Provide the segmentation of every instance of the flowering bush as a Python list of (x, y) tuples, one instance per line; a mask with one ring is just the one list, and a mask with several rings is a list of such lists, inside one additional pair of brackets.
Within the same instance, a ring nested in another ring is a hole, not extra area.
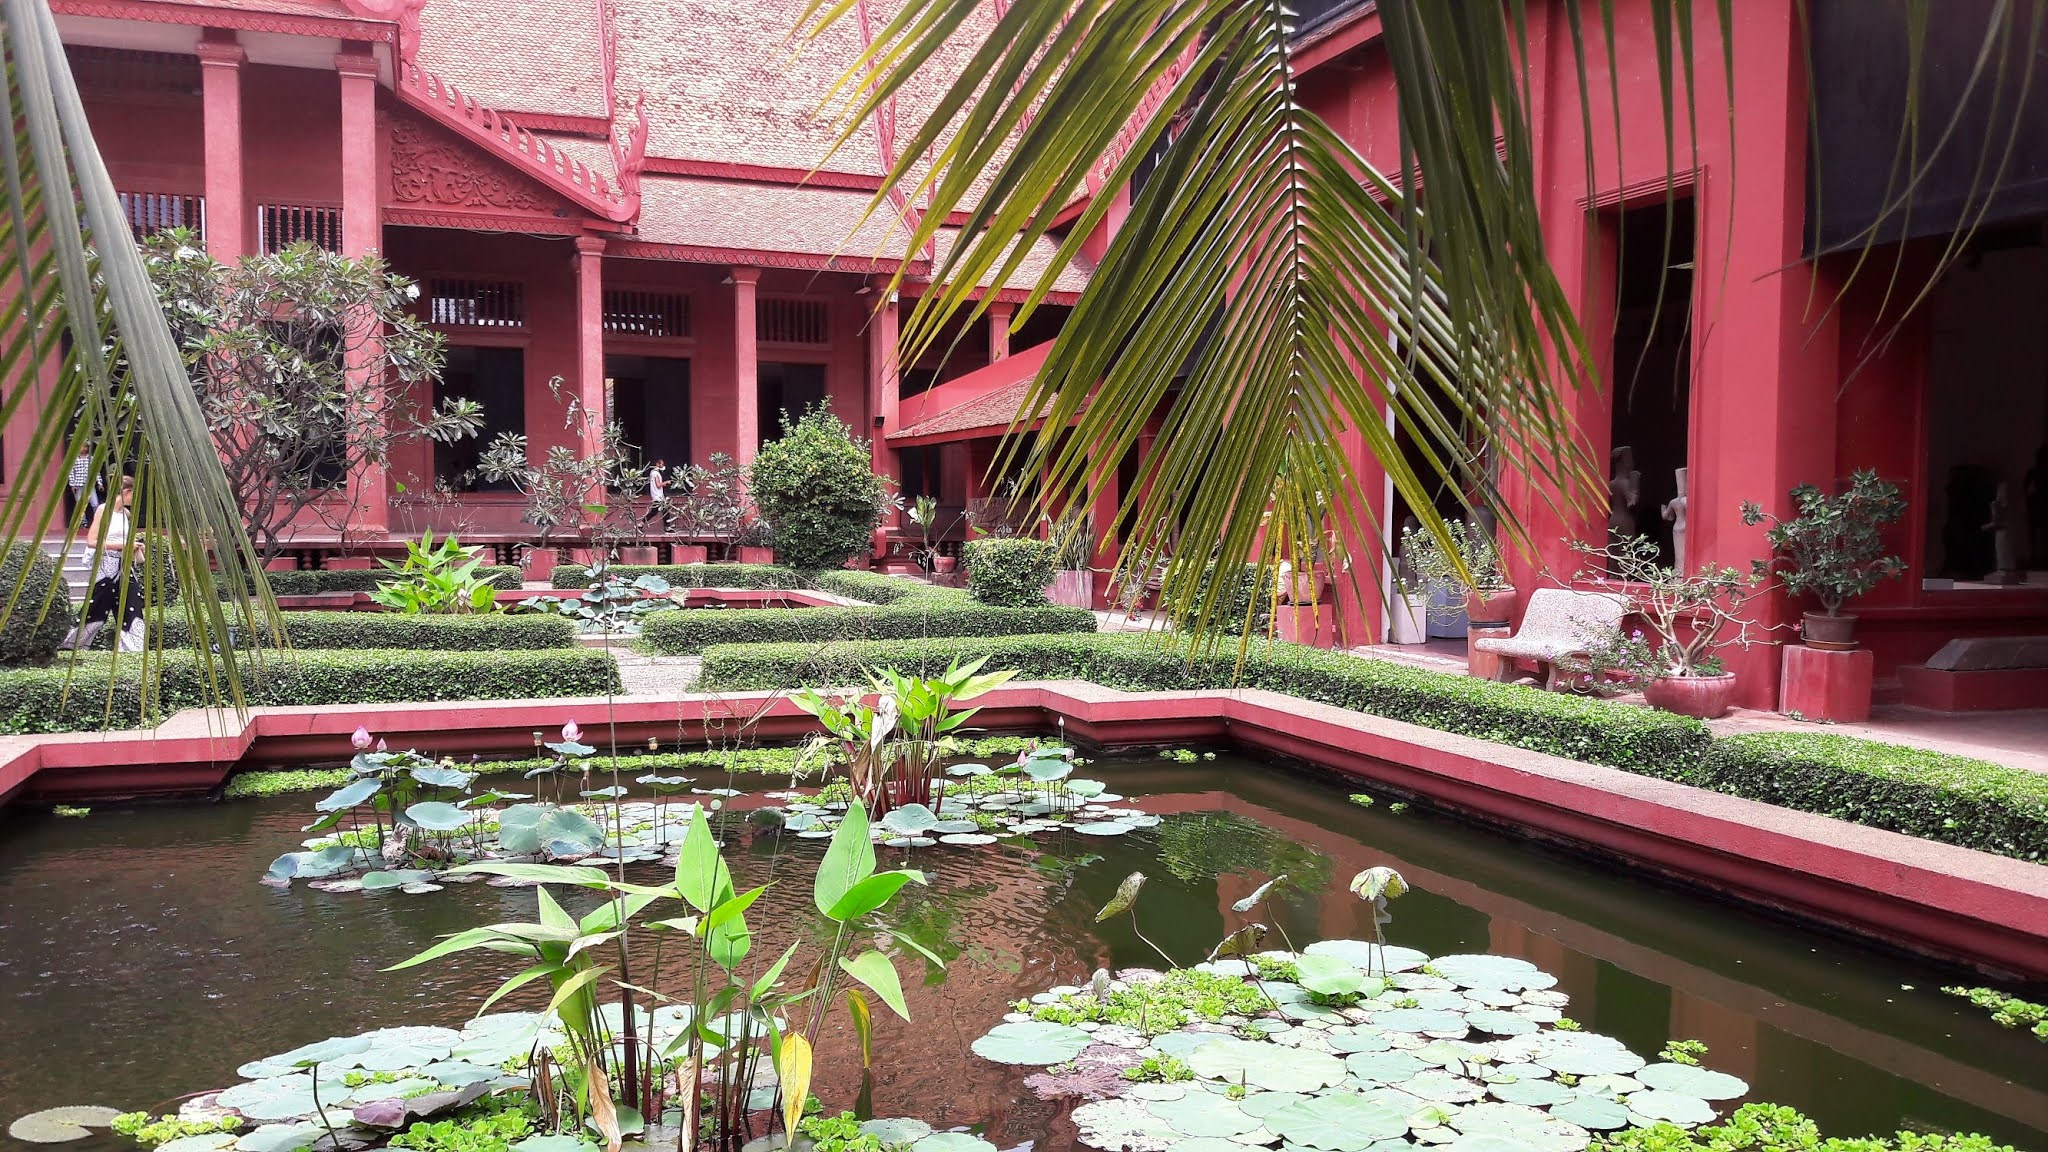
[(1638, 536), (1599, 548), (1574, 541), (1573, 549), (1600, 562), (1599, 568), (1579, 571), (1577, 578), (1629, 597), (1632, 610), (1645, 618), (1652, 629), (1588, 637), (1589, 684), (1611, 676), (1638, 683), (1667, 678), (1718, 676), (1725, 670), (1720, 653), (1732, 647), (1745, 648), (1758, 641), (1755, 623), (1744, 614), (1750, 603), (1769, 589), (1766, 575), (1707, 564), (1690, 576), (1659, 563), (1660, 548), (1646, 537)]

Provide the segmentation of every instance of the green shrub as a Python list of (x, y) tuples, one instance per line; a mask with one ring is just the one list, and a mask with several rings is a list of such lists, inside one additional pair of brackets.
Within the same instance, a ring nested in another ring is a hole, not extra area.
[(657, 613), (641, 621), (641, 645), (649, 650), (668, 655), (696, 654), (715, 644), (787, 642), (812, 644), (852, 640), (899, 640), (929, 637), (998, 636), (1025, 633), (1094, 632), (1097, 621), (1089, 610), (1043, 604), (1034, 608), (1001, 608), (983, 604), (961, 591), (871, 574), (839, 571), (819, 574), (815, 582), (824, 590), (863, 599), (879, 597), (868, 606), (776, 609), (686, 609)]
[(48, 664), (76, 620), (76, 613), (62, 587), (58, 587), (59, 569), (56, 560), (41, 548), (25, 541), (11, 542), (0, 562), (0, 635), (0, 666)]
[(832, 414), (828, 401), (793, 420), (784, 413), (781, 438), (764, 444), (750, 467), (748, 489), (762, 518), (770, 527), (778, 559), (800, 569), (828, 569), (870, 549), (873, 529), (878, 522), (883, 494), (880, 478), (873, 472), (870, 444), (855, 438), (851, 429)]
[[(296, 570), (269, 572), (265, 574), (274, 595), (282, 597), (348, 592), (372, 592), (390, 577), (389, 571), (380, 567), (371, 569)], [(515, 566), (489, 565), (478, 568), (475, 575), (500, 590), (516, 591), (522, 587), (524, 577), (521, 569)]]
[[(612, 577), (629, 582), (644, 574), (655, 574), (678, 589), (713, 587), (755, 589), (791, 589), (801, 587), (802, 581), (793, 569), (775, 565), (717, 563), (697, 565), (612, 565), (607, 570)], [(558, 564), (551, 572), (550, 583), (554, 589), (587, 589), (591, 580), (591, 567), (574, 564)]]
[(794, 683), (833, 685), (861, 682), (866, 667), (886, 665), (930, 675), (954, 660), (990, 655), (993, 667), (1018, 670), (1022, 679), (1079, 679), (1131, 691), (1253, 686), (1429, 727), (1589, 762), (1640, 771), (1675, 762), (1696, 763), (1705, 755), (1710, 736), (1701, 722), (1655, 710), (1367, 660), (1312, 648), (1253, 640), (1239, 678), (1235, 648), (1193, 656), (1148, 634), (1112, 634), (937, 638), (912, 646), (895, 643), (790, 644), (712, 647), (706, 650), (701, 684), (720, 689), (763, 689)]
[(2048, 775), (1947, 754), (1836, 735), (1792, 732), (1747, 734), (1721, 739), (1695, 770), (1653, 773), (1739, 796), (1925, 838), (2029, 860), (2048, 860)]
[[(622, 691), (617, 665), (608, 652), (574, 648), (531, 651), (446, 652), (403, 650), (312, 650), (270, 654), (255, 668), (244, 667), (244, 690), (251, 706), (299, 706), (606, 695)], [(215, 703), (206, 675), (191, 653), (164, 652), (159, 677), (146, 709), (140, 659), (123, 657), (116, 672), (110, 656), (90, 655), (48, 668), (0, 671), (0, 733), (11, 734), (134, 727), (140, 718), (157, 719), (181, 709)]]
[(969, 542), (964, 548), (964, 564), (969, 577), (971, 594), (982, 603), (1002, 607), (1032, 607), (1046, 603), (1045, 588), (1053, 581), (1056, 547), (1051, 542), (1023, 537), (981, 539)]
[[(290, 645), (298, 649), (407, 649), (434, 651), (533, 650), (573, 647), (577, 641), (574, 622), (564, 617), (535, 614), (500, 614), (457, 616), (409, 615), (363, 611), (284, 611), (277, 616)], [(189, 647), (192, 643), (189, 619), (180, 611), (157, 614), (151, 623), (165, 648)]]
[(1981, 1134), (1931, 1134), (1903, 1131), (1892, 1136), (1855, 1139), (1824, 1137), (1814, 1122), (1791, 1108), (1765, 1103), (1744, 1104), (1724, 1122), (1686, 1130), (1670, 1124), (1639, 1127), (1597, 1136), (1595, 1147), (1602, 1152), (2012, 1152), (2011, 1148)]

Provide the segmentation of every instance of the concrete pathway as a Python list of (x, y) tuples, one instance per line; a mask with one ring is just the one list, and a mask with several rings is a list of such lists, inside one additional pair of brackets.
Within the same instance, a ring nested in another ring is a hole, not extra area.
[(610, 649), (619, 664), (622, 678), (628, 698), (674, 698), (692, 691), (701, 669), (702, 659), (698, 656), (650, 656), (619, 645)]

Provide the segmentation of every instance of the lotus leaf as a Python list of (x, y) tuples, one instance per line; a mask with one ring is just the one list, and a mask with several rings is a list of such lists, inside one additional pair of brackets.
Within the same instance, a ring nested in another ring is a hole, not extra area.
[(1652, 1121), (1663, 1121), (1687, 1127), (1710, 1122), (1715, 1118), (1715, 1111), (1704, 1099), (1674, 1092), (1654, 1089), (1646, 1089), (1629, 1095), (1625, 1102), (1629, 1112)]
[(420, 828), (431, 831), (450, 831), (463, 827), (472, 820), (473, 814), (450, 803), (431, 801), (410, 805), (405, 812), (406, 818)]
[(877, 1136), (885, 1147), (914, 1142), (932, 1134), (933, 1130), (930, 1124), (920, 1119), (908, 1118), (887, 1118), (867, 1120), (860, 1125), (861, 1134)]
[(939, 822), (937, 815), (927, 806), (920, 804), (908, 804), (890, 810), (876, 825), (881, 828), (900, 835), (914, 835), (930, 829)]
[(1000, 1024), (972, 1043), (972, 1051), (996, 1063), (1045, 1066), (1071, 1060), (1090, 1044), (1089, 1034), (1077, 1028), (1041, 1021), (1020, 1021)]
[(1246, 1114), (1263, 1119), (1277, 1111), (1299, 1102), (1310, 1099), (1308, 1095), (1290, 1092), (1268, 1092), (1249, 1093), (1238, 1105)]
[(1495, 1035), (1510, 1036), (1532, 1033), (1537, 1030), (1536, 1022), (1515, 1013), (1492, 1009), (1486, 1009), (1466, 1014), (1466, 1022), (1479, 1031)]
[(1184, 1138), (1152, 1114), (1138, 1101), (1112, 1098), (1084, 1104), (1074, 1110), (1070, 1118), (1078, 1128), (1083, 1143), (1099, 1148), (1122, 1149), (1126, 1152), (1162, 1152)]
[(1588, 1129), (1608, 1130), (1626, 1127), (1630, 1122), (1628, 1110), (1614, 1100), (1599, 1095), (1577, 1094), (1572, 1100), (1550, 1106), (1550, 1112), (1553, 1117)]
[(942, 835), (957, 834), (972, 834), (980, 831), (980, 826), (972, 820), (964, 819), (944, 819), (931, 826), (930, 832)]
[(319, 879), (355, 869), (366, 856), (361, 850), (348, 845), (334, 845), (317, 850), (286, 853), (275, 860), (266, 874), (275, 879), (289, 880), (294, 878)]
[(1459, 992), (1449, 989), (1424, 988), (1408, 990), (1405, 998), (1414, 1001), (1414, 1007), (1433, 1010), (1453, 1011), (1462, 1014), (1476, 1010), (1475, 1005)]
[(1219, 1041), (1224, 1038), (1215, 1033), (1181, 1032), (1172, 1032), (1155, 1037), (1152, 1042), (1153, 1047), (1163, 1054), (1184, 1058), (1190, 1053), (1199, 1048)]
[(1340, 939), (1318, 941), (1307, 946), (1303, 952), (1308, 955), (1326, 955), (1333, 956), (1366, 971), (1395, 973), (1416, 969), (1429, 962), (1428, 955), (1414, 949), (1391, 945), (1382, 947), (1371, 941)]
[(1485, 1093), (1485, 1089), (1471, 1080), (1440, 1070), (1427, 1070), (1401, 1083), (1402, 1090), (1425, 1100), (1437, 1103), (1467, 1103), (1479, 1100)]
[(89, 1129), (109, 1127), (120, 1113), (117, 1109), (98, 1106), (65, 1106), (38, 1111), (21, 1117), (11, 1124), (8, 1131), (10, 1137), (32, 1143), (60, 1143), (91, 1136)]
[(1375, 1142), (1403, 1137), (1410, 1130), (1407, 1118), (1400, 1110), (1384, 1103), (1348, 1094), (1329, 1094), (1298, 1102), (1265, 1117), (1266, 1127), (1279, 1134), (1290, 1144), (1343, 1152), (1362, 1152)]
[(242, 1136), (232, 1145), (237, 1152), (293, 1152), (297, 1149), (312, 1146), (315, 1141), (324, 1135), (324, 1128), (316, 1123), (299, 1122), (287, 1124), (266, 1124)]
[[(219, 1106), (231, 1109), (252, 1120), (261, 1121), (285, 1120), (311, 1114), (315, 1109), (313, 1078), (305, 1072), (261, 1079), (233, 1086), (220, 1093), (216, 1099)], [(334, 1100), (347, 1093), (347, 1088), (339, 1083), (331, 1085)]]
[(1346, 1058), (1345, 1065), (1351, 1075), (1361, 1080), (1382, 1084), (1399, 1084), (1419, 1074), (1429, 1066), (1409, 1052), (1389, 1051), (1355, 1053)]
[(402, 870), (380, 871), (367, 873), (361, 879), (363, 890), (372, 891), (395, 888), (401, 888), (407, 885), (425, 882), (432, 876), (432, 872), (416, 869), (404, 869)]
[(510, 1152), (596, 1152), (598, 1146), (592, 1142), (568, 1135), (543, 1135), (528, 1138), (510, 1145)]
[(1517, 1078), (1488, 1084), (1489, 1093), (1503, 1102), (1534, 1107), (1548, 1107), (1568, 1102), (1579, 1098), (1576, 1092), (1551, 1079)]
[(1671, 1063), (1656, 1063), (1647, 1066), (1634, 1073), (1636, 1079), (1648, 1088), (1713, 1101), (1739, 1098), (1748, 1092), (1748, 1085), (1739, 1078), (1695, 1066)]
[(950, 845), (961, 846), (978, 846), (996, 843), (997, 836), (976, 832), (978, 833), (952, 833), (941, 836), (939, 842)]
[(1303, 955), (1296, 962), (1299, 984), (1310, 992), (1327, 996), (1345, 995), (1362, 991), (1367, 978), (1362, 971), (1337, 957), (1326, 955)]
[(235, 1147), (238, 1139), (233, 1133), (221, 1132), (215, 1132), (187, 1136), (175, 1139), (158, 1146), (159, 1152), (163, 1149), (169, 1149), (173, 1152), (224, 1152)]
[(1332, 1029), (1325, 1034), (1325, 1038), (1333, 1051), (1342, 1054), (1387, 1052), (1391, 1046), (1385, 1035), (1377, 1031), (1362, 1032)]
[(648, 774), (636, 778), (636, 782), (653, 787), (657, 792), (687, 784), (692, 782), (694, 778), (682, 776), (664, 776), (656, 774)]
[(699, 789), (694, 788), (690, 790), (694, 794), (707, 795), (719, 797), (736, 797), (746, 794), (742, 791), (730, 788), (721, 788)]
[[(1578, 1152), (1591, 1142), (1586, 1129), (1554, 1117), (1537, 1108), (1507, 1103), (1481, 1103), (1461, 1108), (1449, 1121), (1450, 1125), (1468, 1138), (1492, 1136), (1519, 1143), (1541, 1152)], [(1464, 1147), (1467, 1141), (1460, 1140), (1457, 1146)]]
[[(929, 847), (937, 843), (932, 837), (919, 835), (910, 836), (892, 836), (882, 840), (885, 846), (897, 848)], [(831, 835), (828, 831), (819, 830), (797, 833), (801, 837), (815, 837)]]
[(418, 782), (429, 786), (461, 789), (467, 788), (474, 778), (474, 774), (450, 767), (437, 765), (427, 766), (414, 766), (410, 770), (411, 777)]
[(1110, 836), (1127, 834), (1134, 829), (1134, 825), (1122, 821), (1106, 820), (1078, 824), (1073, 827), (1073, 831), (1082, 834), (1094, 836)]
[(786, 816), (783, 821), (783, 826), (790, 831), (797, 832), (805, 831), (817, 827), (820, 822), (819, 818), (816, 814), (807, 812), (794, 812)]
[(962, 763), (949, 766), (946, 770), (948, 775), (964, 777), (987, 775), (993, 771), (988, 765), (979, 763)]
[(1023, 767), (1023, 773), (1033, 780), (1042, 783), (1060, 780), (1071, 774), (1073, 766), (1070, 762), (1062, 759), (1038, 759), (1027, 762)]
[(911, 1145), (912, 1152), (996, 1152), (995, 1146), (987, 1141), (966, 1132), (938, 1132), (921, 1138)]
[(565, 740), (557, 742), (548, 742), (544, 746), (560, 755), (568, 757), (592, 756), (596, 751), (595, 747), (578, 741)]
[(323, 812), (340, 812), (353, 808), (363, 803), (382, 790), (382, 781), (374, 776), (356, 780), (315, 803), (316, 810)]
[(1064, 786), (1071, 795), (1084, 799), (1099, 799), (1105, 795), (1106, 789), (1104, 782), (1090, 779), (1070, 778)]
[(367, 1050), (372, 1044), (366, 1035), (335, 1037), (301, 1046), (286, 1052), (246, 1064), (237, 1069), (237, 1075), (254, 1080), (288, 1075), (297, 1070), (313, 1065), (334, 1062)]
[(614, 799), (626, 796), (629, 790), (619, 785), (612, 785), (604, 788), (579, 791), (579, 797), (589, 799)]
[[(1581, 1077), (1610, 1074), (1630, 1074), (1642, 1068), (1645, 1063), (1641, 1057), (1617, 1043), (1610, 1047), (1582, 1043), (1553, 1047), (1535, 1057), (1533, 1061), (1558, 1072)], [(1545, 1038), (1554, 1038), (1557, 1034), (1553, 1033)]]
[(1373, 1024), (1390, 1031), (1461, 1036), (1468, 1030), (1465, 1018), (1458, 1013), (1448, 1010), (1416, 1008), (1397, 1008), (1378, 1012), (1373, 1017)]
[(1176, 1099), (1147, 1102), (1148, 1110), (1178, 1132), (1191, 1137), (1229, 1137), (1251, 1132), (1262, 1127), (1260, 1120), (1245, 1113), (1238, 1103), (1216, 1093), (1193, 1092)]
[(1249, 895), (1233, 903), (1232, 910), (1238, 913), (1247, 913), (1263, 901), (1273, 888), (1287, 878), (1283, 875), (1274, 878), (1260, 885)]
[(1217, 1042), (1199, 1047), (1185, 1058), (1191, 1069), (1200, 1077), (1232, 1083), (1242, 1083), (1271, 1091), (1307, 1092), (1341, 1083), (1344, 1076), (1344, 1064), (1334, 1056), (1310, 1050), (1234, 1038), (1221, 1038)]
[(1514, 991), (1551, 988), (1557, 980), (1530, 962), (1518, 958), (1484, 954), (1468, 954), (1436, 958), (1431, 964), (1441, 976), (1462, 987), (1484, 987)]

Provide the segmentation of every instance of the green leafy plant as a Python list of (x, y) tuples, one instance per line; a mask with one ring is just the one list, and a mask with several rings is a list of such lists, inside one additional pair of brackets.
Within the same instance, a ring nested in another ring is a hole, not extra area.
[(504, 1104), (495, 1103), (501, 1098), (487, 1097), (479, 1106), (472, 1106), (471, 1114), (442, 1120), (416, 1122), (389, 1141), (388, 1147), (415, 1150), (419, 1152), (507, 1152), (511, 1145), (534, 1133), (538, 1110), (532, 1103)]
[(91, 808), (59, 804), (52, 807), (52, 814), (58, 817), (82, 818), (90, 814)]
[(1046, 588), (1054, 581), (1057, 546), (1051, 542), (1024, 537), (982, 538), (968, 542), (964, 550), (964, 563), (969, 579), (969, 590), (975, 600), (983, 604), (1002, 607), (1036, 607), (1046, 604)]
[(718, 545), (721, 556), (745, 535), (754, 515), (747, 496), (745, 470), (727, 453), (715, 452), (704, 465), (693, 464), (675, 469), (675, 478), (668, 498), (673, 511), (675, 531), (688, 538), (706, 540)]
[(1125, 1080), (1135, 1082), (1172, 1083), (1194, 1080), (1195, 1075), (1192, 1069), (1180, 1058), (1170, 1055), (1149, 1056), (1138, 1064), (1124, 1069), (1121, 1075)]
[(1846, 1139), (1824, 1137), (1814, 1122), (1791, 1108), (1765, 1103), (1745, 1104), (1723, 1123), (1706, 1125), (1689, 1130), (1670, 1124), (1634, 1127), (1601, 1136), (1595, 1147), (1622, 1152), (2010, 1152), (2010, 1148), (1978, 1134), (1951, 1135), (1902, 1131), (1890, 1137)]
[(1678, 677), (1716, 676), (1723, 672), (1721, 652), (1762, 642), (1751, 631), (1758, 626), (1747, 614), (1751, 604), (1770, 590), (1767, 575), (1724, 566), (1704, 565), (1692, 575), (1660, 563), (1661, 548), (1646, 537), (1638, 536), (1599, 547), (1573, 541), (1572, 548), (1599, 565), (1579, 571), (1578, 580), (1617, 592), (1628, 599), (1632, 611), (1643, 616), (1651, 629), (1609, 633), (1588, 639), (1589, 674), (1597, 681), (1613, 675), (1638, 682)]
[(862, 1131), (860, 1119), (851, 1112), (843, 1112), (836, 1116), (808, 1116), (798, 1123), (798, 1133), (812, 1142), (814, 1152), (883, 1152), (890, 1147), (879, 1136)]
[(848, 559), (868, 550), (883, 507), (883, 483), (873, 470), (870, 445), (836, 417), (827, 402), (791, 421), (785, 413), (781, 438), (764, 444), (748, 471), (748, 488), (759, 513), (771, 529), (778, 558), (799, 569), (836, 569)]
[(521, 611), (558, 615), (575, 621), (581, 629), (594, 632), (617, 633), (633, 630), (650, 614), (674, 609), (669, 581), (652, 572), (640, 573), (629, 580), (612, 574), (607, 563), (602, 562), (591, 569), (591, 585), (579, 598), (536, 596), (521, 600), (517, 606)]
[(43, 665), (50, 663), (77, 617), (68, 598), (57, 593), (60, 572), (55, 559), (42, 548), (23, 540), (7, 544), (4, 557), (0, 557), (0, 604), (12, 599), (13, 607), (0, 618), (0, 666)]
[(1701, 1057), (1707, 1055), (1708, 1047), (1704, 1042), (1696, 1040), (1673, 1039), (1667, 1041), (1660, 1052), (1659, 1058), (1667, 1062), (1692, 1066), (1699, 1066)]
[(374, 602), (407, 615), (476, 613), (487, 614), (497, 611), (496, 586), (480, 574), (483, 562), (478, 549), (463, 546), (450, 534), (437, 542), (430, 530), (418, 541), (407, 541), (407, 554), (403, 561), (379, 560), (391, 576), (370, 595)]
[(1907, 506), (1897, 485), (1881, 479), (1874, 469), (1861, 469), (1852, 474), (1848, 489), (1832, 498), (1810, 483), (1793, 488), (1789, 494), (1796, 514), (1780, 519), (1752, 501), (1742, 504), (1741, 515), (1746, 526), (1768, 522), (1765, 536), (1774, 556), (1754, 563), (1759, 576), (1775, 574), (1793, 595), (1813, 594), (1827, 616), (1838, 616), (1844, 600), (1865, 594), (1882, 581), (1902, 574), (1905, 561), (1886, 552), (1883, 531), (1902, 517)]
[(1942, 988), (1945, 993), (1968, 999), (1972, 1004), (1989, 1012), (1996, 1023), (2005, 1028), (2025, 1028), (2044, 1042), (2048, 1042), (2048, 1006), (2018, 998), (1987, 987), (1971, 987), (1950, 986)]
[(153, 1116), (149, 1113), (138, 1111), (119, 1115), (112, 1121), (111, 1130), (118, 1135), (125, 1136), (146, 1147), (154, 1147), (177, 1139), (220, 1132), (235, 1132), (246, 1124), (238, 1115), (199, 1120), (188, 1120), (172, 1114)]
[(944, 756), (953, 748), (950, 735), (975, 715), (977, 709), (960, 709), (955, 706), (977, 698), (1012, 679), (1013, 671), (982, 673), (986, 659), (948, 666), (944, 672), (932, 677), (906, 676), (887, 666), (867, 673), (876, 703), (867, 704), (866, 693), (846, 692), (827, 696), (807, 687), (791, 696), (793, 704), (818, 719), (827, 732), (815, 746), (836, 744), (854, 794), (873, 810), (882, 813), (906, 805), (932, 806), (934, 777)]
[[(623, 426), (583, 407), (579, 398), (565, 395), (561, 376), (549, 379), (549, 391), (564, 403), (568, 444), (554, 444), (536, 460), (523, 433), (502, 432), (479, 454), (476, 473), (489, 481), (509, 484), (527, 503), (526, 522), (535, 526), (537, 547), (547, 548), (561, 532), (578, 533), (593, 529), (602, 535), (619, 532), (623, 511), (604, 501), (607, 491), (639, 492), (646, 489), (645, 470), (636, 463), (637, 451), (624, 440)], [(594, 451), (581, 450), (586, 443), (595, 445)]]
[(1466, 594), (1495, 594), (1510, 587), (1502, 556), (1491, 532), (1479, 525), (1457, 519), (1445, 521), (1443, 536), (1413, 527), (1404, 527), (1398, 548), (1413, 581), (1405, 590), (1413, 594), (1444, 593), (1442, 605), (1432, 603), (1431, 613), (1447, 620), (1463, 613)]

